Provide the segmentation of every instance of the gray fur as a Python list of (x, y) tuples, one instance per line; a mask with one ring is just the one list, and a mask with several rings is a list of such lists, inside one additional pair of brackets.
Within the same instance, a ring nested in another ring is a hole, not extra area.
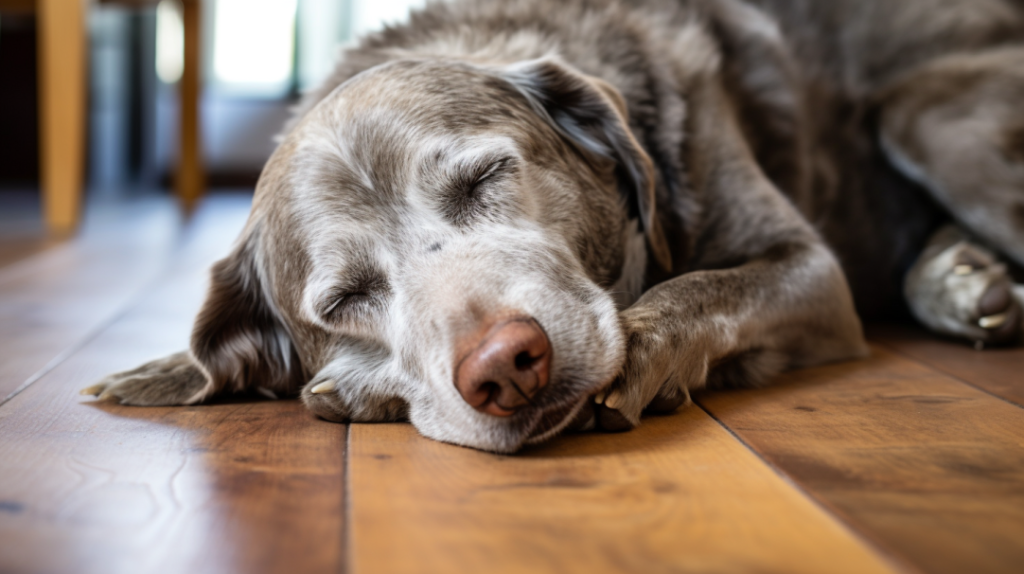
[[(506, 453), (569, 427), (620, 430), (635, 426), (645, 408), (664, 411), (689, 402), (693, 388), (763, 384), (781, 370), (859, 357), (867, 353), (857, 313), (903, 302), (903, 278), (932, 234), (949, 215), (1004, 255), (1021, 260), (1024, 184), (1024, 121), (1019, 110), (1022, 17), (1019, 6), (999, 0), (835, 0), (831, 2), (711, 0), (461, 0), (427, 5), (405, 24), (369, 36), (345, 54), (332, 77), (302, 101), (260, 179), (250, 221), (233, 254), (216, 266), (210, 295), (196, 324), (191, 353), (168, 359), (190, 376), (170, 376), (159, 366), (112, 377), (88, 390), (132, 404), (184, 403), (256, 386), (281, 394), (299, 394), (312, 411), (329, 420), (375, 421), (409, 419), (426, 437)], [(469, 408), (453, 386), (453, 366), (468, 337), (513, 314), (531, 317), (544, 328), (552, 347), (551, 382), (528, 408), (502, 420)], [(1010, 340), (1021, 329), (1018, 296), (1004, 298), (1014, 321), (997, 329), (977, 326), (991, 307), (1004, 303), (994, 253), (984, 265), (989, 282), (967, 291), (938, 288), (954, 259), (936, 238), (906, 279), (908, 304), (926, 324), (944, 332), (979, 340)], [(972, 130), (967, 141), (942, 136), (964, 124)], [(955, 328), (940, 328), (942, 314), (954, 316)], [(1002, 278), (1008, 294), (1022, 291)]]

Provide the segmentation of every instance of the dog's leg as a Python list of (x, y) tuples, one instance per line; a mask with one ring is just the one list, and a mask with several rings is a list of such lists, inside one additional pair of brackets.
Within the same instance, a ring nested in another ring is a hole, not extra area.
[(908, 303), (915, 316), (924, 324), (936, 332), (969, 339), (981, 345), (987, 342), (1002, 343), (1017, 340), (1022, 330), (1023, 317), (1019, 294), (1024, 292), (1020, 286), (1015, 287), (1007, 271), (1006, 265), (998, 262), (995, 254), (974, 242), (956, 226), (948, 225), (935, 234), (926, 248), (907, 274), (904, 287)]
[(900, 171), (923, 185), (952, 215), (964, 228), (1020, 265), (1024, 265), (1024, 48), (1019, 47), (945, 57), (929, 64), (885, 90), (879, 97), (881, 105), (881, 140), (887, 156)]
[(164, 406), (188, 404), (200, 400), (207, 383), (207, 379), (188, 352), (180, 352), (145, 364), (135, 369), (113, 374), (93, 385), (81, 390), (81, 394), (95, 396), (102, 400), (115, 400), (120, 403), (141, 406)]
[(595, 398), (595, 423), (604, 430), (625, 430), (637, 424), (643, 409), (669, 410), (689, 400), (689, 391), (707, 386), (758, 385), (783, 369), (853, 358), (868, 353), (846, 280), (836, 260), (814, 231), (764, 175), (752, 158), (719, 85), (710, 80), (691, 94), (692, 109), (698, 110), (691, 127), (692, 147), (688, 160), (705, 222), (696, 242), (692, 271), (654, 286), (620, 316), (627, 340), (627, 358), (620, 378)]
[(795, 245), (731, 269), (698, 271), (655, 286), (621, 315), (627, 342), (627, 359), (620, 377), (607, 392), (596, 396), (596, 424), (604, 430), (624, 430), (636, 425), (643, 410), (668, 411), (689, 402), (689, 391), (707, 386), (718, 387), (761, 385), (781, 370), (862, 356), (867, 352), (845, 280), (833, 256), (821, 245)]
[(1013, 296), (1012, 284), (1004, 265), (997, 263), (997, 255), (969, 240), (968, 233), (1017, 263), (1024, 264), (1024, 63), (1024, 48), (1012, 48), (946, 57), (925, 66), (885, 91), (882, 96), (881, 139), (888, 157), (903, 173), (919, 182), (948, 210), (967, 235), (952, 227), (939, 231), (905, 278), (905, 293), (909, 307), (920, 321), (932, 330), (977, 342), (1015, 342), (1021, 330), (1020, 307)]

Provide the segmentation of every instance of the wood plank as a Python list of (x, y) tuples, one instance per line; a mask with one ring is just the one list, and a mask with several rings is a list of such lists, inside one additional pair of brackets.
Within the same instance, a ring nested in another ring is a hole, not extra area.
[(77, 227), (80, 217), (84, 175), (87, 86), (87, 45), (86, 14), (88, 0), (37, 0), (38, 45), (40, 68), (39, 78), (40, 110), (40, 162), (44, 217), (49, 229), (56, 233), (68, 233)]
[(1024, 408), (1024, 347), (1000, 348), (991, 347), (978, 351), (968, 344), (941, 339), (921, 328), (907, 325), (878, 325), (869, 327), (869, 333), (872, 340), (892, 351), (927, 365), (939, 371), (968, 383)]
[(41, 199), (38, 191), (33, 189), (18, 190), (6, 189), (0, 195), (0, 268), (10, 265), (62, 243), (61, 239), (48, 233), (41, 217)]
[(763, 389), (701, 394), (696, 400), (762, 456), (873, 540), (927, 572), (946, 573), (1020, 572), (1024, 554), (1024, 412), (1014, 406), (875, 345), (871, 359), (789, 373), (778, 384)]
[(650, 419), (636, 431), (619, 435), (597, 434), (567, 436), (515, 456), (499, 456), (422, 439), (410, 425), (351, 425), (349, 449), (351, 568), (352, 573), (567, 572), (595, 573), (612, 572), (891, 572), (893, 567), (765, 465), (699, 408), (693, 408), (673, 416)]
[(109, 321), (166, 268), (181, 232), (181, 220), (172, 203), (166, 199), (97, 208), (90, 215), (79, 238), (0, 269), (0, 403), (63, 353), (84, 341), (101, 325)]
[(134, 408), (94, 402), (76, 392), (108, 373), (186, 347), (193, 316), (204, 294), (208, 264), (228, 248), (237, 222), (202, 215), (212, 211), (201, 211), (198, 226), (168, 279), (82, 349), (0, 409), (0, 571), (7, 573), (53, 572), (110, 573), (166, 572), (197, 573), (338, 571), (342, 561), (344, 426), (317, 420), (296, 401), (240, 402), (182, 408)]
[(10, 265), (29, 258), (62, 243), (59, 239), (43, 235), (39, 236), (0, 237), (0, 268)]

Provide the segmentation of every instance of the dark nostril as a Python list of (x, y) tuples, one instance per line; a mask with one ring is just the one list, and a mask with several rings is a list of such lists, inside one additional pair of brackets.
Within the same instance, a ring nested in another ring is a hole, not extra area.
[(480, 384), (480, 394), (486, 397), (483, 402), (485, 404), (494, 401), (500, 392), (500, 387), (496, 382), (490, 381)]
[(527, 351), (523, 351), (516, 355), (514, 360), (515, 366), (517, 370), (522, 370), (530, 368), (534, 364), (535, 360)]

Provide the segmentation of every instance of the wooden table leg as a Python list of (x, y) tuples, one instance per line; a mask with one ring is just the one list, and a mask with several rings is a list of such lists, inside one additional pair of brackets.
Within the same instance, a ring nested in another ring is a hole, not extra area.
[(88, 48), (86, 22), (87, 0), (38, 0), (37, 31), (40, 68), (39, 79), (40, 105), (40, 174), (45, 222), (52, 232), (66, 233), (74, 230), (80, 219), (85, 148), (85, 118), (87, 98), (87, 53)]
[(205, 177), (201, 154), (201, 124), (200, 120), (201, 90), (201, 0), (182, 0), (184, 35), (184, 61), (183, 74), (179, 84), (180, 94), (180, 153), (176, 179), (176, 188), (180, 201), (187, 212), (191, 211), (203, 193), (205, 185)]

